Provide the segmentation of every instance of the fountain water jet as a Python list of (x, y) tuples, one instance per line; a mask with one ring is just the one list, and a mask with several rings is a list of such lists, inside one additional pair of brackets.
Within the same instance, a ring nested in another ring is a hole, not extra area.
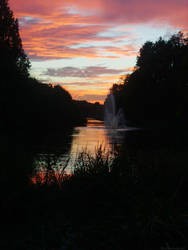
[(116, 107), (114, 95), (113, 95), (112, 91), (111, 91), (107, 98), (105, 103), (105, 107), (104, 122), (107, 128), (108, 127), (114, 129), (122, 128), (126, 128), (126, 123), (123, 111), (124, 110), (120, 109), (116, 112)]

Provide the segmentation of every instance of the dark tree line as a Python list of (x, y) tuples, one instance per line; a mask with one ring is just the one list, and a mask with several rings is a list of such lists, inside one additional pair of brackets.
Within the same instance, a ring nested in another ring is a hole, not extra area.
[(133, 73), (126, 77), (122, 84), (114, 84), (112, 90), (115, 96), (118, 107), (122, 107), (126, 117), (129, 122), (140, 126), (153, 127), (157, 126), (164, 127), (169, 127), (180, 125), (184, 125), (188, 123), (188, 76), (187, 72), (188, 66), (188, 39), (180, 32), (172, 36), (168, 41), (161, 38), (155, 42), (148, 41), (143, 45), (137, 58), (137, 62)]
[[(60, 130), (66, 130), (76, 125), (84, 124), (86, 121), (87, 110), (89, 104), (81, 105), (73, 100), (70, 94), (60, 86), (54, 86), (50, 84), (44, 84), (35, 79), (30, 77), (29, 72), (30, 66), (30, 62), (23, 48), (19, 30), (18, 20), (14, 16), (12, 11), (10, 10), (8, 0), (0, 0), (0, 121), (1, 119), (0, 128), (4, 131), (26, 134), (36, 137)], [(98, 109), (96, 105), (96, 113)]]
[(86, 101), (77, 101), (79, 100), (75, 101), (75, 103), (80, 111), (81, 111), (84, 116), (85, 117), (92, 118), (98, 120), (104, 120), (104, 105), (100, 104), (99, 102), (91, 103), (90, 103)]

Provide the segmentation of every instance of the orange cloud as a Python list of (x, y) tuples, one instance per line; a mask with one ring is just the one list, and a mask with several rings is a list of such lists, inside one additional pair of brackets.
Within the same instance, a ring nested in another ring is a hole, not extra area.
[[(159, 24), (167, 23), (175, 27), (186, 29), (188, 26), (188, 4), (187, 0), (168, 0), (164, 1), (160, 0), (155, 1), (149, 0), (115, 0), (97, 0), (93, 1), (79, 0), (54, 0), (52, 3), (51, 0), (40, 1), (36, 0), (29, 1), (21, 0), (10, 0), (10, 4), (15, 13), (20, 19), (21, 29), (21, 33), (24, 45), (26, 51), (32, 59), (49, 59), (72, 58), (76, 57), (117, 58), (121, 56), (136, 56), (138, 51), (133, 48), (111, 46), (105, 48), (99, 47), (87, 47), (86, 44), (92, 44), (95, 42), (108, 42), (115, 43), (126, 38), (130, 34), (115, 37), (113, 36), (100, 36), (100, 34), (118, 25), (136, 24), (152, 22)], [(127, 30), (121, 32), (128, 32)]]
[(80, 100), (86, 100), (91, 102), (95, 102), (97, 101), (101, 103), (103, 103), (105, 99), (109, 89), (112, 87), (113, 83), (117, 83), (120, 79), (122, 75), (108, 75), (104, 76), (98, 76), (95, 78), (87, 78), (87, 81), (73, 81), (60, 83), (56, 83), (56, 84), (60, 84), (61, 86), (69, 91), (73, 98), (73, 99)]
[(186, 30), (182, 30), (182, 32), (185, 38), (188, 38), (188, 29)]
[[(84, 0), (47, 0), (43, 1), (35, 0), (30, 1), (22, 0), (9, 0), (11, 9), (13, 9), (15, 16), (19, 18), (21, 35), (23, 42), (24, 48), (32, 60), (68, 59), (81, 57), (90, 58), (104, 58), (113, 59), (138, 55), (138, 49), (132, 36), (132, 31), (123, 26), (150, 23), (160, 25), (166, 24), (170, 25), (176, 29), (181, 29), (185, 31), (184, 34), (187, 35), (188, 23), (188, 0), (124, 0), (96, 0), (92, 1)], [(77, 78), (75, 82), (67, 76), (66, 81), (63, 85), (67, 88), (75, 99), (83, 100), (86, 99), (93, 102), (98, 101), (102, 103), (107, 93), (107, 89), (115, 82), (119, 80), (120, 75), (131, 72), (135, 68), (121, 69), (112, 71), (103, 69), (103, 74), (101, 70), (102, 67), (95, 67), (91, 73), (87, 70), (81, 73), (78, 69), (76, 73), (71, 76)], [(65, 77), (65, 67), (61, 72), (54, 68), (54, 76)], [(112, 31), (119, 26), (119, 34)]]
[(117, 54), (125, 56), (137, 56), (138, 54), (138, 48), (132, 44), (130, 45), (126, 45), (119, 47), (121, 46), (116, 47), (118, 46), (114, 47), (116, 46), (108, 46), (101, 48), (108, 53), (111, 53), (117, 55)]
[(73, 9), (77, 12), (84, 13), (85, 16), (91, 16), (95, 17), (95, 21), (106, 23), (112, 23), (116, 22), (125, 24), (129, 23), (130, 24), (149, 22), (154, 20), (159, 23), (159, 22), (164, 21), (175, 26), (180, 25), (184, 27), (188, 25), (188, 4), (187, 0), (145, 0), (139, 1), (141, 0), (115, 0), (97, 0), (93, 1), (83, 0), (54, 0), (53, 2), (50, 0), (41, 1), (35, 0), (29, 1), (21, 0), (17, 1), (13, 0), (10, 0), (11, 7), (14, 9), (19, 16), (23, 15), (30, 16), (41, 16), (46, 17), (50, 15), (55, 12), (59, 12), (64, 9), (68, 11), (69, 10)]
[[(59, 84), (68, 90), (71, 94), (74, 99), (81, 100), (87, 100), (93, 102), (100, 101), (98, 102), (103, 103), (106, 95), (107, 95), (108, 91), (114, 83), (117, 83), (121, 81), (126, 77), (126, 73), (130, 72), (134, 70), (132, 67), (119, 70), (115, 70), (109, 69), (105, 67), (86, 67), (82, 69), (73, 67), (65, 67), (56, 70), (54, 69), (48, 69), (48, 73), (44, 71), (45, 75), (54, 76), (58, 76), (61, 78), (65, 78), (67, 75), (66, 81), (62, 83), (58, 82), (54, 84)], [(118, 72), (122, 74), (114, 74)], [(73, 80), (74, 78), (75, 76), (75, 80)]]
[[(106, 29), (106, 26), (98, 25), (86, 25), (82, 26), (78, 25), (70, 25), (64, 24), (58, 25), (53, 24), (37, 23), (32, 22), (27, 29), (23, 27), (22, 34), (24, 43), (24, 47), (29, 55), (33, 59), (54, 59), (69, 58), (80, 57), (117, 58), (120, 56), (101, 53), (101, 47), (93, 46), (82, 46), (85, 44), (92, 44), (93, 42), (110, 41), (112, 42), (118, 38), (110, 37), (101, 37), (97, 35)], [(126, 51), (119, 49), (119, 54), (130, 54), (133, 52), (126, 50)], [(104, 48), (108, 52), (112, 48)], [(110, 52), (115, 52), (114, 50)], [(35, 36), (32, 35), (35, 34)]]
[(99, 90), (101, 91), (91, 89), (89, 90), (77, 90), (66, 87), (66, 88), (71, 94), (73, 98), (73, 99), (78, 100), (86, 100), (90, 102), (98, 102), (102, 104), (103, 102), (104, 104), (104, 101), (108, 92), (107, 90), (101, 90), (103, 91)]

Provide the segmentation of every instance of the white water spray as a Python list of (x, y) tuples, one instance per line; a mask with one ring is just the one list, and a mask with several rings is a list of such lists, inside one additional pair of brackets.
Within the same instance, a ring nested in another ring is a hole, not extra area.
[(106, 126), (113, 129), (124, 128), (126, 128), (126, 123), (123, 111), (124, 110), (120, 109), (117, 111), (116, 112), (116, 107), (114, 95), (113, 95), (112, 91), (111, 91), (105, 103), (105, 109), (104, 120), (105, 126)]

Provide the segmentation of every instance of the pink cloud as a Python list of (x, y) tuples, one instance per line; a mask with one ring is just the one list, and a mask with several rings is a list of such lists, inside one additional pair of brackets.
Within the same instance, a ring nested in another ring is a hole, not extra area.
[(120, 25), (147, 23), (151, 23), (161, 24), (166, 23), (180, 29), (188, 29), (188, 1), (186, 0), (127, 0), (97, 0), (93, 1), (83, 0), (54, 0), (53, 2), (50, 0), (41, 1), (37, 0), (28, 1), (24, 0), (10, 0), (10, 6), (13, 10), (16, 16), (20, 18), (21, 28), (21, 34), (25, 50), (31, 58), (36, 60), (53, 59), (80, 57), (90, 57), (117, 58), (121, 56), (136, 56), (138, 49), (125, 47), (109, 46), (104, 48), (90, 47), (85, 46), (85, 44), (92, 44), (95, 42), (110, 42), (115, 44), (120, 39), (126, 39), (126, 36), (119, 37), (105, 36), (98, 35), (110, 29), (108, 28), (116, 27)]
[(138, 49), (135, 45), (131, 44), (132, 45), (125, 45), (116, 47), (118, 46), (108, 46), (102, 47), (103, 50), (109, 53), (112, 53), (117, 55), (130, 56), (136, 56), (138, 55), (139, 47)]
[(125, 24), (130, 23), (136, 23), (149, 22), (153, 20), (160, 22), (165, 21), (170, 24), (174, 25), (187, 26), (188, 24), (188, 4), (187, 0), (141, 0), (143, 1), (137, 0), (97, 0), (93, 1), (83, 0), (54, 0), (52, 3), (50, 0), (40, 1), (36, 0), (30, 1), (20, 0), (18, 1), (10, 0), (11, 5), (18, 15), (39, 15), (44, 17), (50, 15), (55, 12), (61, 11), (64, 9), (62, 8), (73, 7), (80, 11), (86, 11), (89, 15), (93, 15), (95, 22), (97, 19), (105, 21), (109, 23), (120, 22)]

